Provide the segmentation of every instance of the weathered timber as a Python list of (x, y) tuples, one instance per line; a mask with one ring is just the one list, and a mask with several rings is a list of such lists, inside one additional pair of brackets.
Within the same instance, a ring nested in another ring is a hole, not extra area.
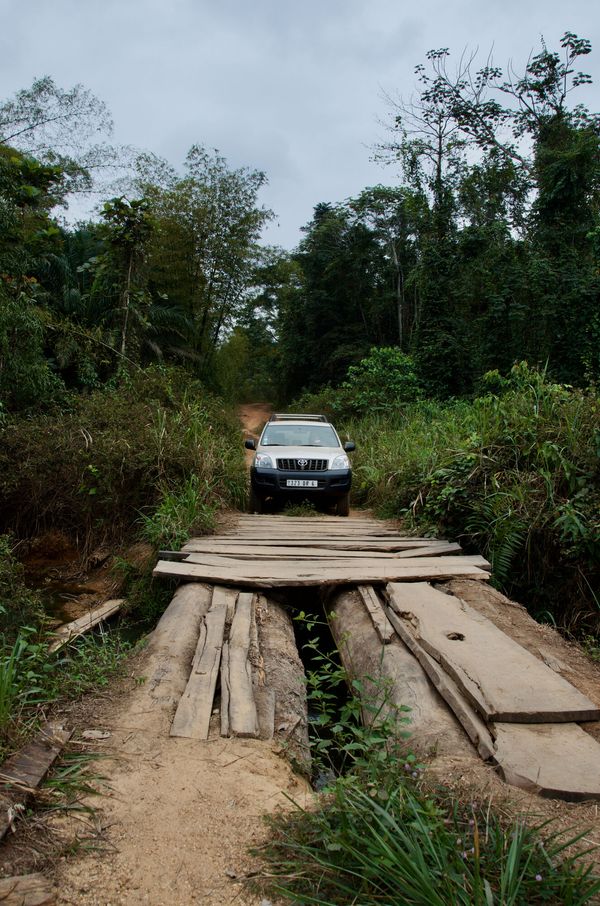
[(489, 577), (486, 571), (470, 563), (467, 557), (442, 556), (437, 558), (399, 559), (378, 562), (360, 561), (339, 567), (329, 564), (320, 565), (310, 562), (291, 563), (270, 561), (255, 563), (249, 561), (228, 563), (226, 558), (215, 558), (218, 562), (214, 564), (204, 563), (159, 561), (153, 573), (155, 577), (164, 576), (173, 577), (188, 581), (202, 581), (248, 587), (286, 587), (308, 585), (328, 585), (380, 583), (398, 580), (415, 581), (450, 578), (454, 576), (468, 576), (485, 580)]
[[(168, 554), (178, 553), (182, 556), (190, 552), (209, 552), (213, 551), (234, 553), (239, 550), (251, 552), (267, 547), (270, 551), (289, 548), (337, 551), (373, 551), (390, 552), (429, 549), (438, 544), (448, 544), (448, 542), (442, 542), (431, 539), (397, 539), (381, 540), (365, 539), (351, 540), (324, 538), (294, 538), (290, 540), (274, 537), (267, 541), (250, 538), (239, 539), (235, 536), (225, 537), (219, 535), (200, 539), (192, 539), (183, 546), (180, 552), (167, 551)], [(454, 550), (461, 550), (459, 545), (453, 546)], [(169, 559), (161, 556), (162, 550), (159, 554), (159, 559)]]
[(48, 649), (50, 653), (55, 652), (76, 638), (80, 636), (103, 621), (116, 614), (121, 608), (125, 599), (112, 599), (95, 608), (88, 613), (80, 617), (75, 620), (64, 624), (58, 627), (54, 630), (55, 639), (50, 645)]
[[(264, 689), (272, 693), (273, 707), (273, 722), (275, 739), (281, 742), (284, 749), (306, 773), (310, 774), (310, 754), (308, 734), (308, 717), (305, 672), (297, 648), (291, 616), (283, 606), (271, 598), (258, 594), (256, 606), (256, 617), (258, 640), (264, 673)], [(257, 695), (257, 706), (261, 723), (261, 700)], [(271, 704), (267, 702), (264, 707), (269, 710)], [(270, 722), (268, 710), (265, 717)]]
[(372, 586), (363, 585), (359, 585), (357, 589), (361, 599), (370, 617), (374, 627), (380, 640), (383, 644), (387, 644), (391, 641), (395, 634), (394, 629), (387, 617), (377, 596)]
[(425, 651), (436, 660), (456, 683), (467, 700), (486, 720), (528, 723), (568, 722), (578, 720), (597, 720), (600, 716), (600, 708), (578, 690), (498, 629), (491, 622), (461, 600), (434, 589), (426, 583), (399, 584), (393, 582), (387, 589), (390, 603), (401, 619), (406, 628)]
[(37, 873), (0, 879), (0, 905), (5, 906), (51, 906), (56, 903), (56, 892), (51, 882), (41, 874)]
[(211, 605), (201, 625), (198, 642), (189, 679), (176, 711), (169, 735), (198, 739), (208, 739), (213, 702), (220, 665), (224, 631), (229, 599), (236, 596), (237, 592), (216, 588), (212, 592)]
[(430, 682), (418, 661), (398, 637), (393, 638), (389, 644), (382, 645), (367, 610), (362, 606), (358, 592), (353, 589), (333, 592), (327, 607), (331, 630), (339, 650), (342, 662), (350, 677), (361, 680), (361, 698), (364, 722), (370, 723), (380, 708), (390, 716), (400, 718), (399, 731), (408, 730), (410, 735), (407, 745), (423, 754), (435, 756), (452, 756), (468, 765), (476, 763), (478, 758), (463, 731)]
[(136, 694), (128, 720), (130, 726), (135, 727), (139, 714), (141, 727), (147, 727), (151, 714), (157, 732), (168, 734), (173, 714), (189, 679), (190, 667), (197, 644), (201, 625), (211, 603), (212, 587), (194, 582), (179, 587), (149, 638), (149, 643), (144, 656), (144, 668), (147, 678)]
[[(222, 543), (211, 545), (207, 543), (196, 549), (189, 549), (179, 552), (159, 551), (159, 559), (176, 561), (187, 559), (195, 563), (197, 555), (201, 555), (201, 559), (206, 555), (235, 558), (240, 560), (289, 559), (331, 560), (366, 559), (365, 549), (347, 550), (332, 549), (324, 547), (280, 546), (262, 545), (234, 546)], [(443, 544), (432, 544), (395, 552), (368, 549), (368, 559), (386, 559), (454, 554), (460, 551), (460, 545), (445, 543)]]
[(17, 753), (6, 760), (0, 768), (0, 839), (2, 839), (11, 826), (15, 805), (24, 803), (41, 782), (71, 736), (73, 731), (67, 729), (61, 724), (55, 721), (49, 721), (41, 729), (33, 740)]
[(228, 647), (229, 729), (229, 735), (244, 737), (257, 737), (259, 733), (258, 717), (253, 693), (252, 670), (250, 659), (251, 628), (255, 603), (253, 593), (239, 593), (230, 630)]
[(600, 798), (600, 744), (575, 723), (559, 724), (528, 724), (496, 723), (492, 728), (495, 738), (495, 758), (500, 774), (506, 782), (545, 796), (573, 801)]
[(220, 686), (221, 690), (220, 701), (220, 733), (222, 737), (228, 737), (230, 732), (229, 721), (229, 706), (230, 698), (229, 675), (229, 645), (228, 641), (224, 641), (221, 655), (220, 678)]
[(464, 697), (455, 682), (445, 673), (443, 669), (418, 643), (394, 611), (389, 606), (386, 610), (389, 620), (401, 639), (416, 658), (431, 682), (453, 713), (480, 755), (482, 759), (487, 760), (494, 756), (494, 749), (493, 742), (489, 729), (481, 718)]

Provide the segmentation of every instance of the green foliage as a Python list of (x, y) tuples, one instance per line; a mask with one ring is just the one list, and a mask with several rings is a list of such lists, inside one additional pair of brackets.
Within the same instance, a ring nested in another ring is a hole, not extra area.
[[(330, 905), (355, 902), (370, 906), (382, 903), (403, 903), (424, 906), (455, 904), (486, 906), (523, 906), (540, 903), (583, 904), (593, 901), (600, 891), (600, 880), (593, 874), (580, 843), (586, 832), (571, 838), (564, 832), (555, 832), (549, 822), (529, 827), (523, 819), (512, 823), (497, 815), (490, 804), (462, 803), (445, 789), (428, 790), (423, 768), (401, 739), (404, 714), (390, 707), (385, 689), (372, 680), (352, 681), (334, 657), (323, 655), (317, 639), (305, 645), (314, 668), (308, 672), (309, 712), (313, 712), (311, 748), (318, 772), (328, 772), (329, 785), (309, 806), (267, 818), (272, 837), (260, 851), (266, 864), (258, 882), (263, 893), (281, 895), (286, 901)], [(318, 621), (301, 612), (299, 618), (312, 633)], [(348, 684), (350, 696), (340, 704), (339, 686)]]
[(304, 502), (298, 503), (287, 502), (283, 511), (283, 515), (291, 517), (309, 517), (318, 516), (318, 513), (313, 502), (309, 501), (302, 501)]
[(194, 490), (199, 516), (216, 507), (242, 504), (245, 494), (245, 478), (238, 426), (222, 405), (184, 372), (157, 368), (120, 376), (112, 386), (83, 397), (71, 397), (69, 409), (33, 418), (13, 418), (0, 428), (0, 508), (4, 529), (14, 530), (17, 535), (34, 535), (49, 526), (66, 531), (84, 544), (107, 537), (117, 538), (138, 522), (141, 512), (150, 517), (154, 508), (163, 506), (157, 522), (168, 520), (173, 501), (186, 488)]
[(444, 405), (422, 402), (387, 419), (371, 416), (349, 426), (357, 445), (354, 472), (357, 498), (377, 507), (388, 516), (404, 516), (421, 530), (463, 539), (467, 545), (488, 556), (493, 565), (493, 580), (509, 593), (521, 598), (536, 612), (549, 611), (555, 620), (568, 628), (597, 626), (600, 570), (600, 476), (598, 471), (599, 405), (597, 395), (552, 383), (543, 373), (520, 364), (504, 379), (496, 372), (486, 376), (481, 395), (473, 403), (457, 402)]
[(89, 691), (107, 685), (110, 676), (116, 672), (131, 647), (116, 633), (103, 632), (98, 635), (84, 637), (55, 654), (48, 654), (48, 640), (31, 627), (24, 627), (12, 646), (0, 638), (0, 751), (8, 741), (26, 733), (47, 705), (59, 699), (73, 699)]
[(528, 906), (545, 903), (559, 906), (592, 903), (600, 891), (600, 882), (583, 856), (568, 849), (582, 838), (569, 838), (566, 833), (554, 832), (548, 824), (528, 827), (520, 821), (511, 825), (476, 803), (466, 806), (444, 795), (432, 796), (402, 775), (400, 763), (381, 764), (366, 785), (359, 775), (337, 781), (330, 794), (322, 797), (309, 808), (270, 818), (273, 839), (264, 848), (267, 864), (262, 888), (284, 897), (286, 901), (330, 905), (354, 902), (369, 906), (384, 903), (413, 904), (417, 906), (446, 906), (451, 903), (467, 906)]
[(160, 489), (160, 502), (151, 514), (141, 516), (143, 537), (155, 547), (178, 549), (187, 541), (192, 533), (201, 534), (209, 534), (214, 530), (217, 505), (215, 501), (214, 488), (205, 480), (203, 487), (197, 475), (193, 474), (182, 482), (180, 487), (173, 489), (166, 487)]
[(42, 603), (39, 594), (26, 587), (24, 580), (24, 569), (14, 555), (12, 538), (7, 535), (0, 535), (0, 616), (1, 636), (4, 643), (10, 645), (15, 641), (21, 627), (39, 623), (43, 612)]
[[(323, 653), (323, 639), (316, 635), (303, 645), (303, 658), (309, 666), (307, 670), (307, 697), (310, 719), (310, 742), (313, 773), (320, 787), (350, 771), (361, 772), (362, 777), (370, 777), (399, 750), (402, 738), (408, 735), (401, 729), (408, 721), (404, 708), (399, 708), (390, 703), (387, 686), (371, 677), (353, 678), (340, 663), (337, 651)], [(310, 635), (320, 623), (319, 619), (301, 612), (294, 619), (304, 624)], [(408, 755), (409, 762), (417, 773), (420, 769), (413, 755)]]

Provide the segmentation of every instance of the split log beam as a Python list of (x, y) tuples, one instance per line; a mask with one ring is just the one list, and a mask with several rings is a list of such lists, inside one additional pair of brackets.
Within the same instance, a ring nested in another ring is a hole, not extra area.
[(395, 632), (393, 627), (388, 619), (376, 594), (372, 586), (359, 585), (357, 589), (364, 605), (368, 612), (374, 627), (380, 640), (384, 644), (388, 644), (394, 638)]
[(259, 728), (256, 704), (254, 699), (252, 677), (252, 666), (250, 660), (251, 629), (255, 604), (255, 596), (251, 593), (239, 593), (230, 630), (228, 648), (229, 730), (229, 735), (243, 737), (258, 737)]
[(170, 731), (170, 735), (204, 740), (208, 739), (215, 690), (220, 666), (225, 624), (229, 600), (236, 592), (215, 588), (212, 594), (211, 605), (201, 625), (197, 647), (192, 663), (191, 673), (185, 690), (180, 700)]
[(426, 652), (437, 661), (457, 685), (468, 702), (488, 721), (531, 723), (567, 722), (600, 719), (600, 708), (573, 686), (496, 627), (492, 622), (461, 600), (431, 587), (426, 583), (392, 583), (386, 587), (391, 606), (397, 613), (405, 629)]

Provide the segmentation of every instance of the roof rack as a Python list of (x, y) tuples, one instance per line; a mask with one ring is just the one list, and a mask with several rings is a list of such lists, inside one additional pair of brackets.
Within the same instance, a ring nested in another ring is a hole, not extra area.
[(269, 421), (276, 421), (299, 420), (309, 421), (328, 422), (328, 420), (325, 415), (319, 414), (286, 413), (273, 413), (269, 419)]

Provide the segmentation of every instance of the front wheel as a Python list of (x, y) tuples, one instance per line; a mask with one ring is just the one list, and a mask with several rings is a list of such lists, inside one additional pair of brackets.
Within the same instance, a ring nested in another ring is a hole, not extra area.
[(251, 513), (263, 514), (264, 509), (264, 502), (263, 498), (256, 494), (252, 487), (250, 491), (249, 502), (249, 509)]
[(338, 499), (336, 506), (336, 516), (347, 517), (349, 514), (349, 494), (345, 494), (344, 496)]

